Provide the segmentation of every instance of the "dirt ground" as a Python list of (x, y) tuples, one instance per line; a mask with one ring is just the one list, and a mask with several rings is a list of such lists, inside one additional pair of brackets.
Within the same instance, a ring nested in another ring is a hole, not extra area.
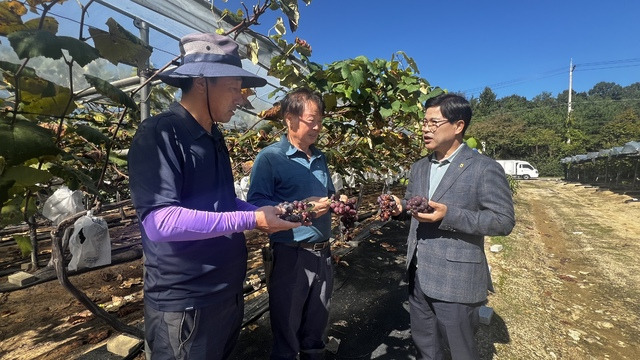
[(503, 238), (492, 238), (490, 244), (504, 244), (504, 251), (497, 253), (487, 253), (497, 292), (490, 297), (489, 306), (493, 307), (498, 318), (505, 323), (509, 335), (504, 344), (496, 344), (496, 359), (638, 359), (640, 352), (640, 302), (640, 202), (631, 202), (631, 197), (591, 187), (551, 180), (521, 181), (521, 186), (516, 196), (517, 225), (510, 236)]
[[(488, 304), (495, 312), (490, 326), (482, 328), (478, 335), (484, 359), (637, 359), (640, 352), (639, 298), (640, 294), (640, 202), (629, 202), (630, 196), (551, 179), (520, 182), (520, 188), (515, 197), (517, 224), (511, 236), (487, 238), (486, 249), (497, 293), (490, 295)], [(103, 345), (105, 340), (118, 333), (91, 314), (55, 280), (21, 290), (0, 293), (0, 359), (81, 359), (89, 349)], [(140, 259), (70, 277), (71, 281), (94, 301), (126, 323), (139, 325), (142, 315), (142, 269)], [(19, 255), (19, 250), (4, 238), (0, 245), (0, 264), (7, 265)], [(390, 239), (398, 237), (394, 226), (385, 226), (379, 230)], [(253, 236), (250, 248), (254, 257), (259, 250), (260, 238)], [(503, 245), (503, 251), (493, 253), (488, 249), (495, 244)], [(349, 262), (348, 253), (343, 259)], [(6, 275), (0, 282), (6, 282)]]

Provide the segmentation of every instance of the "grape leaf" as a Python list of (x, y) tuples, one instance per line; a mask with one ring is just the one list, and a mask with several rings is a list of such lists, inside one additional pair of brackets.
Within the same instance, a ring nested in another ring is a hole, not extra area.
[(19, 31), (11, 33), (7, 36), (12, 47), (20, 59), (31, 58), (41, 56), (54, 59), (60, 59), (62, 56), (62, 52), (57, 40), (56, 36), (48, 31), (42, 30), (28, 30), (24, 31)]
[(7, 118), (0, 118), (0, 156), (4, 157), (7, 165), (18, 165), (30, 159), (48, 155), (57, 155), (60, 151), (53, 141), (53, 134), (50, 130), (46, 129), (26, 120), (16, 120), (12, 127)]
[(152, 53), (152, 48), (144, 43), (117, 23), (113, 18), (108, 18), (107, 23), (109, 29), (109, 33), (96, 28), (88, 28), (93, 40), (96, 48), (102, 57), (115, 64), (122, 63), (141, 68), (146, 67), (146, 63)]
[(47, 183), (52, 178), (52, 174), (47, 171), (38, 169), (28, 166), (11, 166), (6, 169), (0, 179), (0, 181), (9, 181), (14, 180), (13, 186), (28, 188), (37, 184)]
[(79, 65), (83, 67), (89, 63), (96, 59), (100, 56), (97, 50), (91, 46), (84, 42), (72, 37), (64, 36), (58, 37), (58, 42), (61, 48), (66, 49), (73, 58)]
[(22, 258), (26, 257), (30, 255), (32, 251), (32, 247), (30, 239), (28, 236), (20, 235), (12, 235), (15, 240), (17, 245), (21, 252)]
[(298, 2), (297, 0), (281, 0), (280, 2), (281, 8), (287, 17), (289, 21), (289, 26), (292, 32), (295, 32), (297, 29), (299, 21)]
[(86, 74), (84, 75), (86, 80), (101, 94), (107, 97), (118, 104), (126, 106), (133, 109), (137, 109), (137, 105), (133, 99), (121, 90), (104, 80), (97, 77)]
[(96, 145), (107, 144), (110, 142), (110, 138), (104, 134), (98, 129), (89, 125), (81, 124), (75, 127), (74, 132), (86, 139), (88, 141)]
[(17, 1), (4, 1), (0, 3), (0, 35), (5, 36), (19, 27), (24, 25), (21, 18), (22, 15), (26, 14), (27, 10), (25, 6), (21, 3)]

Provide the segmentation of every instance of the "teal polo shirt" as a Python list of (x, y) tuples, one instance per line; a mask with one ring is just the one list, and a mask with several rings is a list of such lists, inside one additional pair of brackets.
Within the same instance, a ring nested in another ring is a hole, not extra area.
[[(329, 197), (335, 193), (325, 155), (312, 144), (311, 148), (312, 154), (310, 160), (305, 153), (292, 145), (284, 134), (279, 141), (264, 148), (256, 157), (251, 173), (247, 201), (257, 206), (277, 205), (283, 202), (290, 202), (314, 196), (323, 197)], [(320, 217), (313, 219), (311, 226), (301, 226), (294, 229), (270, 234), (271, 242), (290, 242), (294, 241), (315, 242), (327, 241), (331, 235), (331, 213), (329, 212)]]

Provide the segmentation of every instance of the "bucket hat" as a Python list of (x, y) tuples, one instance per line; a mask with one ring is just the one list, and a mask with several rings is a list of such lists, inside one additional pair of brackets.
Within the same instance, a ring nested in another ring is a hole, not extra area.
[(179, 88), (181, 79), (199, 77), (242, 77), (242, 88), (261, 87), (266, 85), (266, 79), (243, 69), (236, 42), (227, 36), (211, 33), (195, 33), (186, 35), (180, 39), (181, 64), (173, 69), (162, 72), (156, 76), (165, 83)]

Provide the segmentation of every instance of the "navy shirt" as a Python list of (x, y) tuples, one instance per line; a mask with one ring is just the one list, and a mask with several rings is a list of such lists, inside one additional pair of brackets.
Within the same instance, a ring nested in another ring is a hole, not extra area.
[[(128, 155), (131, 196), (140, 222), (152, 210), (166, 206), (179, 206), (191, 209), (216, 212), (236, 211), (234, 184), (229, 156), (222, 134), (214, 125), (210, 134), (178, 103), (173, 103), (168, 111), (143, 121), (135, 135)], [(198, 308), (224, 301), (241, 294), (246, 271), (247, 253), (244, 235), (240, 233), (203, 240), (167, 242), (151, 242), (141, 228), (143, 249), (145, 256), (145, 276), (144, 283), (145, 299), (152, 307), (162, 311), (181, 311), (188, 308)]]
[[(292, 145), (283, 134), (279, 142), (270, 145), (263, 149), (256, 157), (251, 174), (249, 191), (247, 197), (247, 201), (257, 206), (276, 205), (286, 201), (302, 200), (311, 196), (326, 197), (331, 196), (335, 191), (329, 172), (325, 155), (312, 144), (311, 148), (312, 154), (310, 160), (305, 153)], [(277, 232), (270, 235), (270, 239), (275, 242), (289, 242), (293, 241), (320, 242), (328, 240), (331, 234), (331, 214), (328, 212), (322, 216), (312, 220), (312, 226), (301, 226), (291, 230)]]

